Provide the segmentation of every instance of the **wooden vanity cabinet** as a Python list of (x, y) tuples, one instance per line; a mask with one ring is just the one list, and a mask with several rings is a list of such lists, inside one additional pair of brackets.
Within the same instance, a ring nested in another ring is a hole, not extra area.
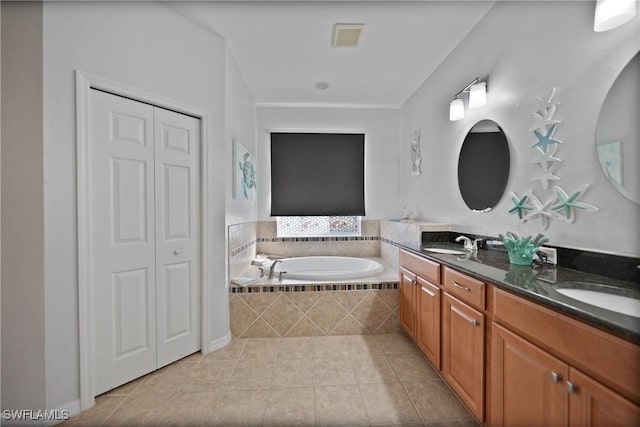
[(640, 347), (629, 342), (499, 289), (494, 289), (494, 322), (492, 326), (491, 365), (491, 426), (569, 426), (573, 427), (600, 426), (640, 426)]
[(416, 288), (417, 282), (416, 275), (402, 267), (400, 269), (400, 284), (399, 319), (401, 326), (410, 337), (415, 340), (416, 322)]
[(564, 382), (569, 377), (569, 365), (554, 357), (494, 322), (492, 332), (492, 381), (491, 400), (492, 404), (491, 415), (492, 426), (499, 427), (535, 425), (544, 426), (566, 426), (568, 419), (568, 396)]
[(417, 324), (415, 342), (420, 349), (431, 362), (436, 369), (441, 370), (441, 348), (440, 344), (441, 338), (441, 289), (418, 275), (417, 280)]
[(569, 407), (570, 411), (569, 422), (569, 427), (613, 427), (640, 426), (640, 407), (574, 368), (570, 368), (569, 381), (572, 385), (574, 391), (569, 394)]
[(447, 267), (443, 267), (443, 280), (444, 288), (442, 322), (442, 373), (445, 379), (478, 420), (484, 420), (485, 331), (485, 317), (484, 313), (485, 291), (484, 283)]
[(476, 418), (488, 426), (528, 426), (579, 427), (640, 426), (640, 346), (473, 277), (434, 261), (400, 250), (400, 323)]
[(430, 361), (436, 369), (440, 369), (441, 359), (440, 352), (441, 331), (440, 310), (441, 304), (440, 285), (440, 264), (400, 250), (400, 273), (401, 277), (400, 286), (400, 323), (403, 328)]

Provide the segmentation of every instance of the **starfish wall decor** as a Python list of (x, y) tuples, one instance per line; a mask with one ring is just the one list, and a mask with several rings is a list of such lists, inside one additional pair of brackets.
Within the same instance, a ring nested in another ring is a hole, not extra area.
[[(560, 177), (555, 174), (558, 167), (563, 160), (555, 155), (562, 141), (553, 136), (562, 122), (554, 118), (560, 102), (554, 101), (557, 89), (553, 87), (548, 95), (543, 97), (535, 96), (535, 110), (532, 114), (534, 122), (529, 131), (533, 133), (536, 142), (532, 147), (536, 153), (536, 157), (529, 163), (537, 166), (538, 172), (531, 178), (530, 182), (539, 181), (543, 190), (548, 190), (549, 184), (559, 181)], [(515, 192), (510, 193), (513, 206), (508, 213), (517, 215), (522, 222), (539, 219), (543, 229), (547, 229), (550, 219), (563, 219), (568, 223), (574, 223), (578, 210), (589, 211), (599, 211), (597, 207), (591, 204), (579, 201), (588, 188), (588, 184), (584, 184), (568, 195), (559, 185), (553, 185), (553, 193), (543, 201), (535, 195), (533, 189), (529, 189), (521, 198)]]

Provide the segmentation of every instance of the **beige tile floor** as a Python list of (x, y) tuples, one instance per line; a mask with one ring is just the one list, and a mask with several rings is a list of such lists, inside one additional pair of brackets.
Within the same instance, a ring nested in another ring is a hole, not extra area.
[(478, 427), (473, 419), (410, 340), (401, 334), (334, 336), (289, 338), (235, 339), (225, 348), (203, 356), (197, 353), (155, 372), (124, 385), (96, 398), (95, 407), (65, 422), (62, 426), (133, 426), (137, 425), (160, 426), (170, 425), (233, 426), (381, 426), (392, 425)]

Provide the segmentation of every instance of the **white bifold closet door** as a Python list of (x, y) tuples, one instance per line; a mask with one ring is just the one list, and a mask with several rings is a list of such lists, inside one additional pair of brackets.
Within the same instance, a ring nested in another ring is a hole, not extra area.
[(200, 140), (198, 119), (144, 103), (96, 90), (91, 90), (89, 106), (89, 154), (91, 246), (92, 298), (93, 305), (94, 391), (97, 395), (168, 364), (200, 349), (199, 271), (200, 253), (199, 230), (199, 162)]

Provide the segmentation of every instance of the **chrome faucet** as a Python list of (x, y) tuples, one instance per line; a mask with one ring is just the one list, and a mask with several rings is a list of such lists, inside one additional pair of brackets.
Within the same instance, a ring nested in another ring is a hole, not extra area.
[(278, 262), (282, 262), (281, 260), (277, 259), (273, 261), (269, 269), (269, 272), (268, 279), (272, 279), (274, 277), (275, 267)]
[(478, 249), (478, 243), (483, 241), (482, 240), (484, 239), (472, 239), (466, 236), (462, 235), (459, 235), (454, 241), (459, 242), (464, 241), (464, 249), (472, 252), (476, 252)]

